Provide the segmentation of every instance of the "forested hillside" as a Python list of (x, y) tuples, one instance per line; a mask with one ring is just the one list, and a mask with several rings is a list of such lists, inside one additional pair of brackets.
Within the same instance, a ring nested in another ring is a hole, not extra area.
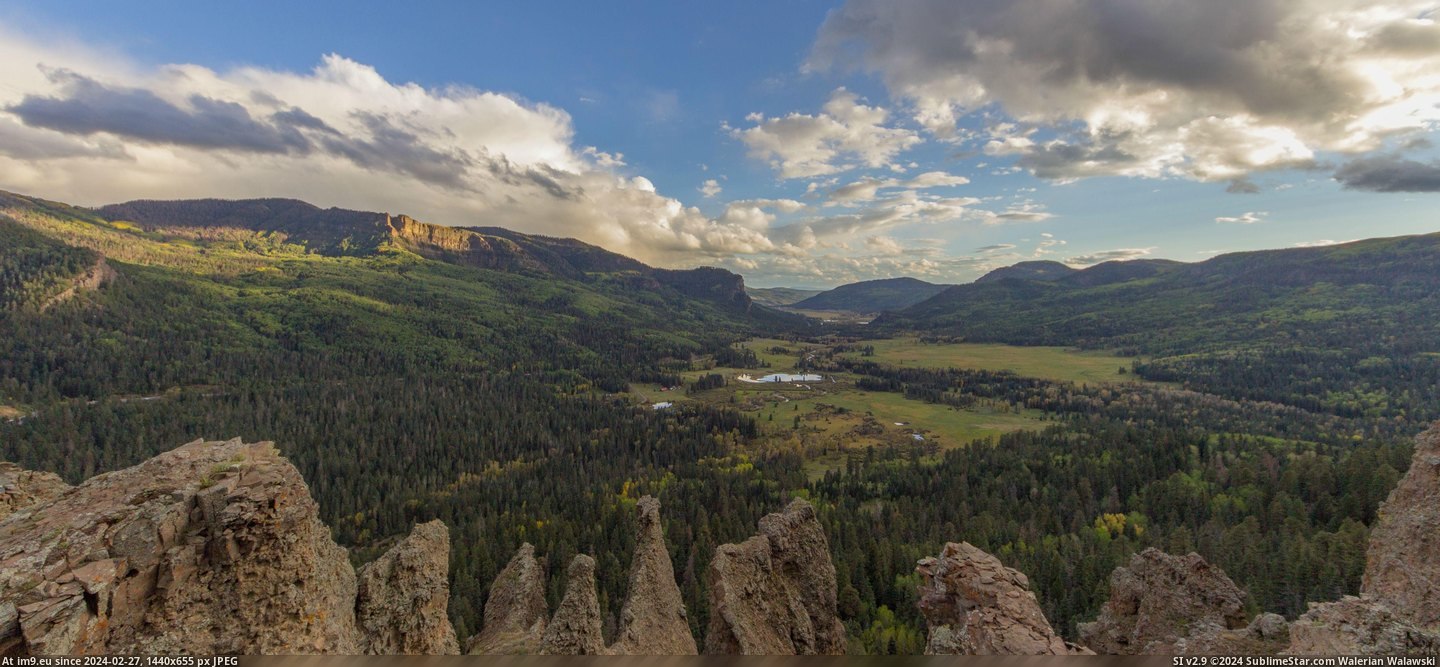
[[(934, 333), (1026, 343), (1063, 341), (1146, 352), (1097, 385), (962, 368), (899, 367), (874, 360), (874, 347), (841, 337), (818, 338), (807, 321), (750, 304), (738, 276), (717, 270), (664, 271), (582, 243), (488, 228), (446, 229), (401, 217), (320, 209), (289, 201), (135, 203), (94, 211), (7, 194), (3, 198), (0, 303), (0, 458), (77, 480), (133, 463), (198, 437), (273, 440), (308, 480), (325, 520), (358, 561), (372, 557), (419, 521), (441, 518), (453, 529), (451, 615), (462, 637), (476, 632), (490, 581), (524, 540), (545, 557), (550, 604), (557, 604), (571, 555), (593, 553), (607, 632), (613, 632), (624, 593), (634, 502), (645, 493), (659, 496), (674, 568), (697, 635), (706, 627), (706, 569), (717, 545), (746, 539), (758, 519), (797, 495), (811, 499), (824, 523), (839, 576), (840, 610), (856, 652), (917, 652), (925, 630), (914, 604), (914, 562), (949, 541), (969, 540), (1029, 574), (1046, 613), (1067, 636), (1096, 613), (1111, 569), (1143, 546), (1201, 552), (1250, 590), (1254, 607), (1289, 613), (1357, 589), (1368, 523), (1409, 460), (1409, 439), (1427, 416), (1439, 414), (1430, 332), (1435, 328), (1424, 244), (1403, 239), (1378, 242), (1393, 258), (1341, 279), (1320, 269), (1349, 259), (1239, 262), (1209, 281), (1188, 278), (1189, 304), (1131, 306), (1178, 268), (1097, 288), (1008, 279), (969, 289), (1001, 300), (955, 305), (945, 293), (889, 326), (926, 324)], [(901, 439), (853, 447), (880, 419), (839, 435), (825, 430), (824, 415), (802, 420), (797, 400), (766, 392), (756, 405), (736, 399), (727, 368), (767, 365), (826, 374), (829, 384), (795, 389), (824, 402), (845, 391), (953, 414), (1023, 415), (1027, 428), (970, 443)], [(1267, 309), (1253, 328), (1205, 323), (1187, 330), (1181, 320), (1216, 312), (1246, 323), (1255, 311), (1221, 299), (1228, 285), (1259, 285), (1253, 306)], [(117, 274), (108, 283), (43, 309), (38, 305), (102, 257)], [(758, 351), (733, 343), (758, 334), (782, 338)], [(1403, 324), (1362, 324), (1364, 312)], [(1334, 316), (1313, 313), (1329, 294)], [(670, 409), (652, 408), (660, 390)]]
[(956, 339), (1030, 345), (1064, 345), (1121, 350), (1140, 359), (1135, 368), (1144, 378), (1182, 383), (1193, 389), (1344, 414), (1433, 419), (1440, 417), (1440, 234), (1352, 242), (1337, 246), (1226, 254), (1198, 264), (1110, 262), (1052, 280), (1003, 280), (957, 286), (903, 311), (879, 318), (873, 325), (885, 331), (909, 330)]

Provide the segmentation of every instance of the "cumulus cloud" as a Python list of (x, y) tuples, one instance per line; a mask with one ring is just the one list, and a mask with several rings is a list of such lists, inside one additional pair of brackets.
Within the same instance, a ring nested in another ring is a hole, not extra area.
[(1348, 189), (1382, 192), (1440, 192), (1440, 161), (1422, 162), (1403, 158), (1397, 155), (1381, 155), (1373, 157), (1356, 159), (1346, 163), (1336, 171), (1334, 178)]
[[(778, 251), (767, 235), (768, 218), (710, 217), (657, 191), (648, 180), (623, 173), (623, 155), (574, 144), (574, 126), (565, 110), (515, 97), (461, 86), (430, 88), (388, 80), (373, 68), (338, 55), (326, 55), (312, 71), (296, 72), (247, 67), (223, 71), (185, 64), (146, 68), (109, 54), (96, 55), (81, 48), (51, 48), (17, 35), (0, 33), (0, 54), (8, 64), (0, 73), (0, 186), (84, 204), (99, 204), (138, 198), (290, 196), (323, 205), (407, 213), (440, 224), (503, 226), (530, 232), (577, 237), (648, 261), (671, 265), (695, 264), (723, 254)], [(787, 202), (774, 208), (794, 210)]]
[(699, 189), (702, 195), (707, 198), (712, 198), (720, 194), (723, 190), (717, 179), (707, 179)]
[(1223, 216), (1214, 218), (1216, 223), (1229, 224), (1254, 224), (1263, 222), (1270, 213), (1262, 211), (1260, 212), (1246, 212), (1238, 216)]
[(1136, 259), (1153, 254), (1155, 247), (1148, 248), (1126, 248), (1096, 252), (1070, 257), (1065, 260), (1066, 264), (1084, 267), (1110, 261), (1123, 261)]
[(1009, 128), (991, 127), (986, 153), (1015, 156), (1018, 164), (1041, 177), (1063, 180), (1106, 175), (1183, 178), (1232, 183), (1232, 190), (1249, 191), (1245, 176), (1259, 171), (1315, 166), (1320, 150), (1356, 154), (1377, 150), (1388, 137), (1433, 128), (1440, 113), (1440, 30), (1434, 17), (1434, 0), (1158, 0), (1150, 3), (1133, 0), (1019, 0), (1000, 2), (850, 0), (823, 24), (806, 66), (815, 69), (857, 68), (878, 73), (896, 98), (904, 100), (913, 117), (938, 137), (959, 139), (961, 117), (998, 108), (1015, 123)]
[(756, 124), (746, 129), (730, 128), (730, 133), (746, 145), (752, 157), (765, 161), (785, 179), (816, 177), (850, 170), (857, 167), (894, 168), (899, 166), (895, 161), (896, 155), (922, 142), (916, 131), (886, 125), (890, 113), (882, 107), (864, 105), (854, 93), (841, 88), (834, 91), (819, 114), (792, 113), (781, 117), (767, 117), (753, 113), (746, 119)]

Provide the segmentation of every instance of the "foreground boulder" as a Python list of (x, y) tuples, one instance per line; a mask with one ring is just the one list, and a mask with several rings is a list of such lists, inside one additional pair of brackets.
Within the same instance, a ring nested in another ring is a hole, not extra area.
[(1116, 568), (1110, 579), (1110, 596), (1097, 621), (1079, 626), (1080, 642), (1100, 654), (1173, 654), (1177, 652), (1177, 644), (1197, 628), (1213, 634), (1223, 630), (1237, 630), (1246, 627), (1245, 594), (1220, 568), (1212, 566), (1198, 554), (1175, 556), (1150, 548), (1132, 557), (1128, 566)]
[(659, 512), (660, 504), (657, 498), (645, 495), (637, 504), (636, 545), (631, 564), (627, 597), (622, 608), (616, 641), (607, 651), (614, 655), (696, 655), (697, 646), (689, 626), (688, 617), (665, 542)]
[(492, 584), (483, 615), (483, 626), (481, 632), (469, 641), (467, 654), (497, 655), (533, 654), (538, 652), (545, 631), (548, 612), (545, 596), (545, 574), (534, 553), (534, 546), (525, 542)]
[[(37, 499), (0, 521), (0, 654), (246, 654), (357, 653), (371, 646), (356, 624), (357, 582), (346, 551), (333, 542), (298, 471), (269, 443), (246, 444), (237, 439), (226, 442), (194, 442), (127, 469), (100, 475), (78, 486), (30, 496)], [(444, 559), (426, 563), (437, 570), (403, 578), (376, 574), (386, 592), (365, 605), (367, 618), (386, 613), (380, 600), (408, 600), (413, 608), (444, 607), (448, 587), (428, 584), (414, 593), (405, 589), (411, 579), (444, 583), (448, 573)], [(441, 616), (425, 629), (443, 635), (449, 623)], [(424, 646), (402, 631), (396, 640), (408, 647)], [(412, 561), (392, 551), (391, 562)]]
[(1004, 566), (992, 555), (967, 543), (948, 543), (938, 558), (927, 558), (920, 561), (915, 571), (922, 576), (918, 605), (927, 622), (929, 634), (925, 653), (931, 655), (1070, 655), (1072, 651), (1048, 623), (1024, 574)]
[(566, 592), (554, 616), (548, 624), (541, 641), (540, 653), (550, 655), (601, 655), (605, 653), (600, 610), (596, 591), (595, 562), (591, 556), (581, 554), (575, 557), (568, 568)]
[(783, 512), (765, 516), (760, 522), (760, 533), (740, 544), (720, 545), (709, 568), (710, 620), (705, 644), (706, 653), (760, 655), (842, 655), (846, 647), (845, 631), (837, 615), (835, 568), (830, 557), (828, 544), (811, 504), (797, 498)]
[(365, 653), (380, 655), (400, 654), (421, 655), (454, 655), (460, 653), (455, 633), (448, 619), (449, 588), (447, 578), (450, 549), (449, 531), (439, 520), (415, 526), (410, 535), (375, 561), (359, 570), (356, 613)]

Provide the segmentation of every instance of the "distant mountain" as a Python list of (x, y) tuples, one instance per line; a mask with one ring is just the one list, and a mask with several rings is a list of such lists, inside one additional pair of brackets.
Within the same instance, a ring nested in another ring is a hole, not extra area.
[(907, 277), (859, 282), (841, 286), (790, 305), (795, 309), (845, 311), (861, 313), (872, 313), (899, 310), (923, 301), (947, 289), (948, 285), (939, 285)]
[(402, 248), (428, 259), (481, 268), (560, 277), (581, 281), (618, 280), (638, 290), (668, 287), (693, 298), (704, 299), (747, 313), (752, 305), (739, 275), (716, 268), (669, 270), (652, 268), (637, 260), (573, 239), (531, 235), (495, 227), (451, 227), (420, 222), (408, 216), (330, 208), (325, 210), (299, 200), (279, 199), (229, 200), (206, 199), (170, 201), (140, 200), (95, 209), (102, 218), (136, 224), (149, 233), (223, 239), (226, 235), (260, 233), (324, 256), (372, 256), (386, 247)]
[(993, 270), (977, 279), (976, 283), (992, 282), (1007, 279), (1053, 281), (1078, 272), (1079, 270), (1059, 262), (1046, 260), (1044, 261), (1027, 261)]
[[(1368, 240), (1319, 248), (1298, 248), (1225, 254), (1197, 264), (1155, 259), (1107, 262), (1054, 279), (989, 279), (952, 287), (927, 300), (877, 319), (875, 326), (921, 330), (983, 340), (1029, 344), (1129, 345), (1139, 342), (1148, 348), (1196, 349), (1224, 340), (1294, 339), (1305, 331), (1391, 332), (1409, 337), (1440, 329), (1440, 234)], [(1397, 322), (1413, 322), (1401, 330)]]
[(782, 287), (772, 288), (761, 288), (747, 287), (747, 292), (755, 303), (770, 307), (788, 306), (821, 293), (824, 290), (808, 290)]

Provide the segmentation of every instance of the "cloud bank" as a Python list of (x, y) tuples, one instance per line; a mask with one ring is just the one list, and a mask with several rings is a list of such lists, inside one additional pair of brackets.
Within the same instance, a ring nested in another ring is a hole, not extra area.
[(1316, 166), (1318, 151), (1358, 154), (1377, 150), (1391, 137), (1433, 129), (1440, 118), (1440, 28), (1435, 19), (1436, 2), (1413, 0), (1018, 0), (994, 2), (850, 0), (825, 20), (807, 64), (813, 70), (859, 69), (878, 73), (894, 97), (906, 103), (913, 118), (939, 138), (965, 139), (964, 117), (998, 110), (1012, 122), (991, 121), (981, 137), (985, 153), (1016, 157), (1020, 166), (1043, 178), (1062, 180), (1109, 175), (1183, 178), (1231, 183), (1232, 192), (1252, 191), (1248, 173)]

